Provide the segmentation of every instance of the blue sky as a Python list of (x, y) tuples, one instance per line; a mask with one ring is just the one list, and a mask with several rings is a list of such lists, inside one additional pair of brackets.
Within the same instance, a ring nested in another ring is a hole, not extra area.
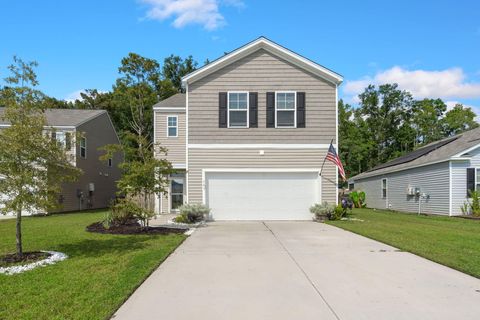
[(42, 0), (18, 0), (0, 2), (0, 26), (2, 33), (0, 52), (0, 78), (6, 77), (6, 68), (15, 54), (26, 60), (37, 60), (40, 65), (38, 69), (40, 88), (46, 93), (61, 99), (77, 97), (80, 90), (92, 88), (108, 91), (118, 75), (117, 71), (121, 58), (132, 52), (160, 60), (173, 53), (184, 57), (191, 54), (201, 64), (207, 57), (211, 60), (261, 35), (265, 36), (343, 75), (345, 80), (339, 95), (348, 101), (355, 102), (355, 96), (369, 83), (398, 82), (402, 88), (412, 91), (417, 98), (440, 97), (451, 105), (458, 101), (473, 107), (480, 113), (480, 1), (302, 1), (204, 0)]

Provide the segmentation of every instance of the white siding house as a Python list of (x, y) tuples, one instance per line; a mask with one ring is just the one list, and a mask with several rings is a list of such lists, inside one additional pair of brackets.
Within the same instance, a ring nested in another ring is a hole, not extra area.
[(480, 187), (480, 127), (456, 136), (432, 143), (402, 157), (396, 159), (353, 177), (348, 182), (353, 185), (355, 190), (360, 190), (366, 193), (367, 206), (371, 208), (384, 209), (389, 209), (397, 211), (444, 215), (461, 215), (463, 206), (469, 199), (468, 194), (470, 190), (475, 190)]

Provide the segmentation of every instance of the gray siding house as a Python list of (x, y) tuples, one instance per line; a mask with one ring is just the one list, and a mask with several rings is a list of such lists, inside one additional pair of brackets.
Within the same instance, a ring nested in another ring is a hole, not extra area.
[(348, 184), (353, 185), (355, 190), (363, 190), (366, 194), (367, 207), (381, 209), (390, 209), (400, 211), (454, 216), (463, 214), (461, 208), (469, 199), (469, 190), (479, 190), (480, 186), (480, 127), (450, 138), (435, 142), (418, 149), (411, 153), (381, 165), (369, 171), (360, 174), (350, 179)]
[(157, 145), (168, 148), (167, 158), (178, 171), (172, 176), (168, 195), (159, 197), (156, 202), (157, 213), (175, 212), (182, 203), (204, 203), (212, 209), (211, 218), (218, 220), (253, 220), (260, 219), (283, 220), (297, 220), (312, 219), (308, 209), (313, 203), (325, 201), (333, 203), (337, 202), (337, 168), (330, 163), (326, 163), (321, 178), (319, 174), (321, 165), (332, 139), (335, 146), (338, 140), (337, 115), (337, 89), (343, 79), (340, 75), (293, 52), (265, 38), (261, 37), (208, 64), (183, 78), (186, 94), (178, 94), (154, 105), (154, 139)]
[[(109, 116), (105, 110), (54, 109), (46, 109), (45, 115), (48, 126), (46, 130), (52, 130), (52, 138), (54, 138), (65, 147), (65, 151), (70, 157), (72, 164), (81, 169), (83, 173), (76, 182), (66, 183), (62, 186), (62, 191), (59, 195), (59, 202), (62, 206), (58, 211), (62, 212), (101, 208), (108, 207), (111, 201), (116, 196), (116, 182), (120, 177), (121, 173), (118, 165), (122, 160), (121, 155), (117, 155), (105, 163), (98, 159), (103, 153), (99, 148), (109, 144), (119, 144), (120, 142)], [(83, 133), (81, 140), (76, 143), (75, 139), (76, 133)], [(0, 128), (10, 126), (1, 119)], [(0, 120), (2, 114), (4, 109), (0, 108)]]

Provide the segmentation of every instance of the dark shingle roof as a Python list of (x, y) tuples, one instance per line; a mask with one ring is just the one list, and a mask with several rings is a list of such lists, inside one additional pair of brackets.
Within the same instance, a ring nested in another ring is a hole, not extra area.
[[(46, 109), (45, 113), (46, 121), (49, 126), (71, 126), (75, 127), (106, 112), (105, 110), (98, 110), (76, 109)], [(4, 108), (0, 108), (0, 125), (9, 124), (3, 119)]]
[(186, 106), (186, 94), (182, 93), (179, 93), (157, 103), (152, 107), (156, 109), (163, 108), (185, 108)]
[(455, 136), (447, 138), (431, 143), (412, 152), (406, 155), (393, 160), (350, 178), (349, 180), (357, 180), (385, 174), (396, 171), (399, 171), (433, 163), (450, 160), (452, 157), (480, 144), (480, 128), (476, 128)]

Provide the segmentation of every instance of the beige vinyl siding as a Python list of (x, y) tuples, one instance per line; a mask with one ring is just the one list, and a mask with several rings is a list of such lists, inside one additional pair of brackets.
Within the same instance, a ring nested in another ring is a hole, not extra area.
[[(219, 143), (237, 143), (241, 144), (262, 143), (304, 143), (327, 144), (336, 136), (336, 86), (284, 60), (273, 55), (265, 50), (261, 49), (244, 58), (225, 67), (189, 85), (188, 101), (189, 127), (189, 144)], [(291, 91), (306, 92), (306, 128), (287, 129), (266, 128), (266, 93), (275, 91)], [(258, 128), (241, 129), (219, 128), (218, 92), (241, 91), (258, 92)]]
[[(173, 112), (161, 111), (155, 110), (155, 133), (156, 143), (159, 144), (156, 148), (156, 157), (161, 158), (165, 158), (171, 162), (174, 167), (177, 165), (185, 166), (186, 162), (186, 116), (185, 112)], [(178, 137), (167, 137), (167, 116), (178, 116)], [(159, 147), (163, 147), (167, 148), (167, 155), (160, 154), (158, 150)]]
[[(203, 200), (202, 169), (220, 169), (253, 168), (258, 169), (262, 168), (279, 169), (311, 169), (320, 168), (327, 151), (326, 149), (264, 149), (264, 156), (259, 154), (259, 149), (243, 149), (189, 149), (189, 159), (188, 182), (187, 186), (189, 203), (201, 203)], [(322, 188), (322, 201), (327, 201), (334, 204), (336, 200), (335, 167), (331, 162), (326, 162), (325, 164), (321, 182)]]
[[(76, 165), (83, 173), (76, 182), (68, 183), (64, 184), (62, 188), (62, 194), (64, 198), (64, 202), (60, 211), (73, 211), (81, 209), (87, 209), (104, 208), (109, 206), (111, 201), (116, 195), (116, 182), (120, 177), (121, 174), (118, 165), (123, 159), (123, 155), (116, 154), (113, 160), (112, 167), (108, 167), (107, 163), (99, 160), (99, 157), (105, 153), (98, 148), (111, 144), (118, 144), (119, 142), (116, 135), (107, 113), (103, 114), (81, 125), (77, 128), (77, 132), (84, 133), (87, 139), (87, 158), (85, 159), (80, 156), (80, 147), (78, 143), (74, 147), (76, 150)], [(88, 187), (89, 183), (94, 183), (95, 190), (91, 199), (89, 197)], [(77, 195), (77, 189), (82, 190), (85, 198), (81, 204)]]
[[(449, 192), (450, 187), (449, 182), (449, 164), (447, 160), (446, 162), (409, 169), (378, 176), (355, 181), (355, 189), (365, 191), (367, 207), (382, 209), (389, 208), (393, 210), (407, 212), (418, 212), (419, 201), (418, 197), (406, 195), (408, 186), (415, 187), (419, 187), (422, 193), (429, 195), (429, 199), (422, 199), (421, 209), (421, 213), (448, 215), (450, 203)], [(387, 199), (382, 199), (382, 179), (387, 177)]]

